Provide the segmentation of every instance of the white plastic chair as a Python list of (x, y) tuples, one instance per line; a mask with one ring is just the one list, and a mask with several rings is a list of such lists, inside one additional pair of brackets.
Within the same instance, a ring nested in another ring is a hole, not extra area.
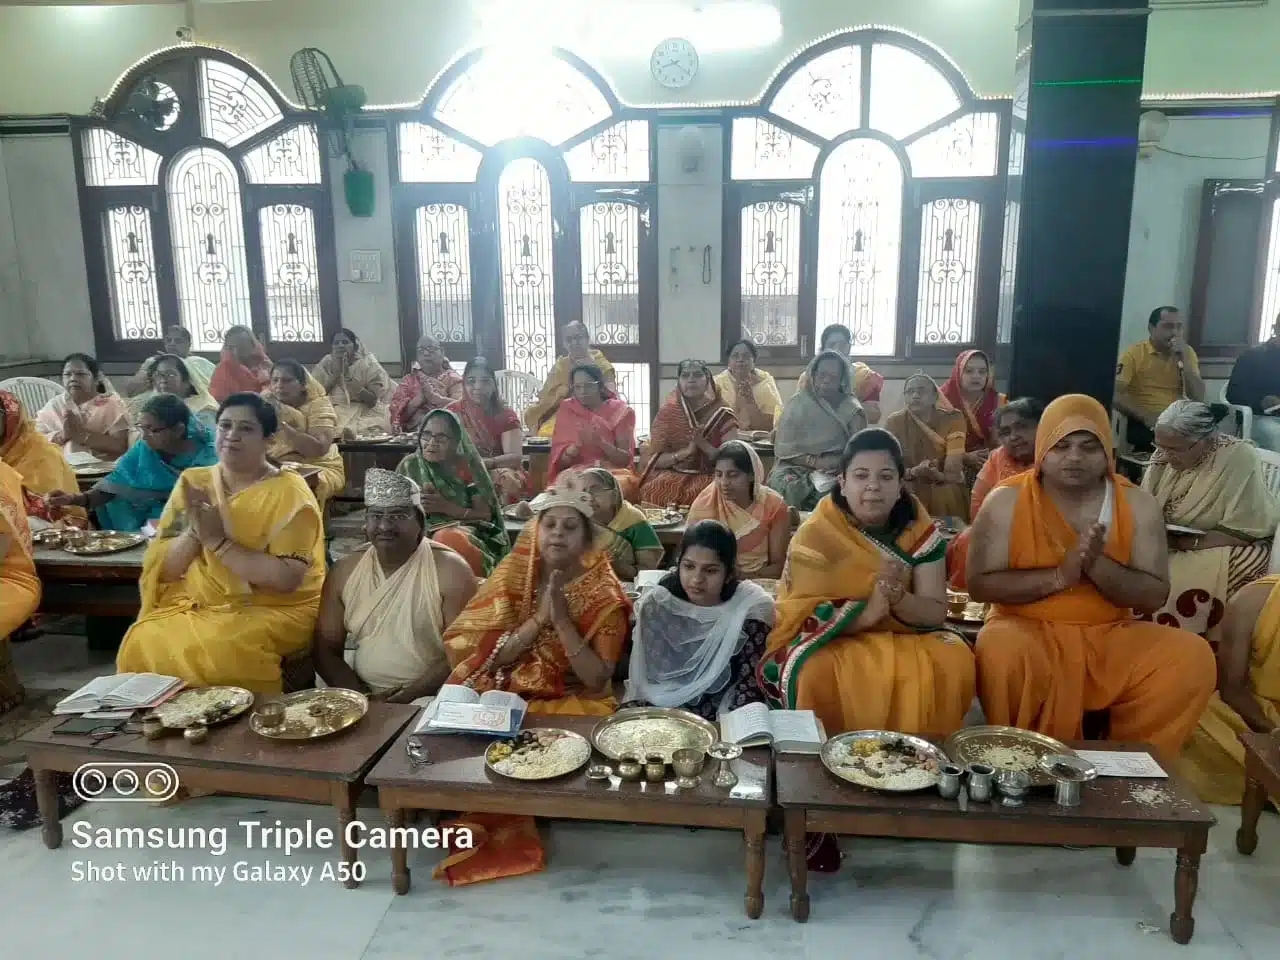
[(12, 393), (17, 397), (28, 417), (34, 419), (39, 411), (49, 400), (63, 393), (63, 387), (59, 384), (43, 378), (20, 376), (0, 382), (0, 389)]
[[(1280, 499), (1280, 453), (1255, 447), (1255, 451), (1260, 460), (1265, 485), (1274, 498)], [(1268, 574), (1280, 574), (1280, 526), (1278, 526), (1273, 542), (1269, 565)]]
[(538, 399), (542, 386), (536, 377), (523, 371), (513, 370), (500, 370), (495, 373), (499, 393), (508, 406), (520, 415)]
[(1252, 440), (1252, 424), (1253, 412), (1251, 408), (1243, 405), (1230, 403), (1227, 398), (1228, 383), (1223, 383), (1220, 392), (1220, 402), (1225, 404), (1231, 409), (1232, 417), (1241, 438), (1248, 440)]

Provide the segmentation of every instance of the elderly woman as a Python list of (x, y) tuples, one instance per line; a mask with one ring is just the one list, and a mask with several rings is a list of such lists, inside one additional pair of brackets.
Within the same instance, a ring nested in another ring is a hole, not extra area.
[(907, 378), (904, 387), (905, 409), (890, 414), (884, 425), (901, 446), (906, 466), (905, 478), (909, 488), (931, 516), (969, 520), (969, 492), (964, 472), (965, 422), (962, 414), (943, 404), (937, 384), (922, 372)]
[(958, 355), (949, 378), (940, 390), (950, 408), (963, 414), (966, 427), (964, 465), (967, 477), (974, 478), (997, 445), (996, 428), (996, 412), (1004, 402), (1004, 397), (994, 388), (994, 370), (986, 354), (979, 350), (965, 350)]
[(583, 472), (581, 479), (583, 489), (591, 496), (594, 507), (592, 519), (596, 526), (595, 545), (609, 556), (614, 571), (621, 580), (628, 581), (634, 580), (639, 570), (657, 569), (665, 551), (657, 534), (642, 511), (624, 499), (622, 491), (614, 474), (602, 468), (593, 468)]
[(773, 432), (782, 413), (783, 406), (775, 381), (771, 374), (757, 368), (758, 350), (750, 339), (742, 339), (731, 346), (727, 356), (727, 369), (715, 377), (715, 382), (725, 403), (733, 410), (742, 430), (754, 432)]
[(122, 642), (117, 658), (118, 672), (149, 672), (181, 677), (189, 686), (238, 685), (263, 694), (282, 692), (281, 659), (309, 647), (315, 627), (325, 571), (324, 540), (321, 514), (306, 482), (293, 472), (276, 469), (266, 458), (277, 423), (275, 407), (256, 394), (234, 394), (222, 403), (217, 416), (217, 465), (186, 470), (170, 497), (143, 562), (141, 612)]
[(50, 399), (38, 413), (36, 419), (36, 428), (65, 453), (88, 453), (102, 460), (114, 460), (123, 454), (128, 446), (129, 422), (127, 407), (102, 374), (96, 359), (82, 353), (72, 353), (64, 361), (62, 375), (64, 393)]
[(678, 387), (667, 399), (652, 423), (647, 462), (643, 469), (638, 497), (641, 502), (659, 505), (689, 505), (711, 481), (714, 461), (720, 445), (737, 437), (738, 420), (723, 401), (706, 364), (699, 360), (686, 359), (678, 365)]
[(405, 457), (397, 467), (397, 472), (414, 480), (422, 489), (421, 499), (428, 532), (433, 540), (452, 549), (465, 559), (477, 577), (487, 577), (510, 548), (498, 496), (483, 462), (470, 438), (455, 415), (447, 410), (433, 410), (423, 419), (418, 434), (418, 452)]
[(570, 376), (574, 368), (588, 363), (602, 372), (602, 384), (612, 392), (616, 392), (616, 372), (603, 353), (591, 346), (589, 329), (582, 321), (567, 323), (560, 333), (567, 351), (566, 355), (558, 358), (546, 377), (536, 401), (524, 412), (525, 424), (540, 436), (549, 437), (554, 435), (555, 419), (561, 404), (570, 397), (572, 390)]
[(175, 356), (182, 360), (187, 369), (191, 380), (201, 392), (206, 392), (215, 370), (214, 364), (201, 356), (191, 354), (192, 341), (190, 331), (178, 324), (171, 324), (164, 329), (162, 341), (163, 348), (158, 354), (143, 361), (138, 370), (126, 383), (124, 392), (128, 397), (135, 398), (152, 389), (150, 369), (154, 361), (161, 356)]
[(452, 368), (438, 340), (429, 334), (419, 338), (416, 350), (416, 359), (412, 369), (395, 390), (390, 403), (390, 415), (393, 429), (406, 433), (418, 430), (425, 415), (434, 410), (444, 408), (463, 397), (463, 377)]
[(486, 359), (478, 357), (469, 360), (464, 369), (463, 398), (449, 404), (446, 409), (457, 416), (476, 448), (497, 489), (506, 503), (517, 503), (528, 493), (529, 479), (523, 467), (523, 430), (516, 412), (505, 404), (497, 387), (496, 376)]
[(1159, 415), (1155, 424), (1156, 451), (1142, 481), (1142, 488), (1152, 494), (1162, 508), (1166, 524), (1185, 529), (1169, 529), (1170, 589), (1165, 606), (1154, 615), (1155, 622), (1198, 633), (1215, 642), (1227, 600), (1239, 589), (1267, 573), (1272, 541), (1280, 515), (1276, 502), (1266, 487), (1257, 453), (1251, 444), (1216, 432), (1218, 418), (1207, 404), (1190, 400), (1178, 400)]
[(193, 378), (187, 360), (173, 354), (163, 354), (148, 360), (143, 369), (146, 379), (147, 389), (129, 402), (131, 420), (135, 425), (145, 405), (153, 398), (160, 395), (174, 395), (184, 402), (192, 414), (204, 420), (212, 434), (218, 404), (206, 390)]
[(779, 492), (788, 506), (800, 510), (811, 510), (835, 484), (841, 455), (850, 438), (867, 424), (860, 402), (853, 395), (851, 368), (843, 356), (833, 351), (823, 351), (810, 362), (805, 373), (805, 384), (787, 403), (777, 429), (775, 452), (777, 461), (768, 478), (768, 486)]
[(270, 445), (270, 456), (278, 464), (295, 464), (318, 469), (315, 492), (322, 514), (328, 499), (340, 492), (345, 486), (344, 462), (335, 442), (337, 436), (336, 415), (323, 387), (296, 360), (282, 360), (272, 366), (270, 390), (263, 395), (276, 409), (278, 424)]
[(689, 710), (713, 722), (720, 714), (764, 699), (754, 675), (775, 619), (773, 599), (762, 587), (748, 580), (737, 580), (737, 541), (732, 532), (715, 520), (704, 520), (689, 526), (682, 540), (677, 567), (643, 596), (636, 609), (636, 622), (626, 690), (628, 705), (648, 705)]
[(339, 435), (353, 437), (372, 434), (385, 434), (390, 428), (390, 415), (387, 402), (392, 392), (392, 381), (375, 356), (362, 345), (355, 333), (343, 327), (332, 337), (331, 352), (314, 367), (313, 375), (327, 393), (336, 415)]
[[(884, 381), (883, 376), (864, 363), (850, 359), (852, 348), (852, 334), (848, 327), (841, 324), (833, 324), (824, 328), (820, 336), (818, 352), (831, 351), (846, 359), (850, 366), (853, 395), (861, 404), (868, 423), (875, 424), (879, 422), (881, 414), (880, 399)], [(809, 376), (807, 370), (798, 381), (797, 390), (803, 390), (808, 386)]]
[(781, 576), (791, 532), (791, 522), (787, 505), (779, 494), (765, 485), (762, 462), (753, 447), (742, 442), (732, 441), (720, 447), (715, 463), (713, 483), (695, 499), (688, 516), (689, 523), (712, 519), (732, 532), (737, 539), (735, 576), (762, 579), (776, 579)]
[(562, 470), (602, 466), (610, 469), (630, 492), (634, 493), (636, 482), (633, 471), (635, 448), (635, 414), (631, 407), (610, 388), (601, 369), (593, 364), (585, 363), (574, 367), (570, 373), (571, 395), (560, 403), (554, 425), (548, 477), (552, 484)]
[(63, 520), (71, 525), (82, 527), (88, 526), (88, 514), (81, 509), (58, 510), (47, 503), (46, 497), (56, 491), (77, 489), (77, 478), (61, 451), (39, 432), (28, 417), (17, 397), (5, 391), (0, 391), (0, 460), (15, 470), (21, 479), (26, 515), (48, 521)]
[(570, 473), (559, 485), (531, 502), (537, 521), (526, 526), (511, 552), (493, 572), (445, 634), (445, 647), (453, 668), (448, 683), (465, 685), (481, 693), (492, 688), (515, 692), (530, 702), (530, 712), (606, 716), (617, 706), (609, 690), (615, 665), (622, 653), (629, 626), (629, 605), (621, 584), (613, 572), (606, 554), (592, 547), (592, 500)]
[(176, 395), (163, 393), (155, 395), (144, 404), (138, 419), (138, 430), (141, 437), (117, 463), (110, 474), (85, 493), (54, 492), (47, 498), (51, 506), (61, 508), (72, 506), (94, 510), (100, 527), (112, 530), (137, 531), (151, 521), (158, 521), (183, 471), (195, 467), (213, 466), (217, 462), (212, 433)]
[(210, 380), (208, 391), (212, 397), (220, 403), (233, 393), (242, 392), (261, 393), (269, 387), (272, 367), (271, 362), (264, 348), (250, 328), (240, 325), (234, 325), (226, 329), (220, 359)]

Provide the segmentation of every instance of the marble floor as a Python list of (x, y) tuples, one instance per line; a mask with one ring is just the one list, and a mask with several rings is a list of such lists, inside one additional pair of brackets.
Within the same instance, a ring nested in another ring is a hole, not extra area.
[[(750, 922), (743, 913), (743, 844), (730, 832), (556, 822), (544, 828), (548, 870), (532, 876), (453, 890), (432, 878), (433, 850), (411, 853), (414, 887), (404, 898), (391, 891), (389, 858), (382, 850), (365, 852), (366, 880), (358, 891), (319, 878), (335, 851), (303, 850), (290, 855), (246, 848), (242, 820), (332, 827), (332, 814), (325, 808), (236, 798), (204, 798), (173, 807), (90, 803), (65, 820), (65, 845), (55, 852), (44, 849), (38, 832), (0, 832), (0, 957), (179, 956), (187, 960), (289, 957), (310, 960), (407, 960), (428, 955), (517, 957), (521, 960), (670, 957), (736, 960), (799, 958), (982, 960), (1068, 958), (1280, 959), (1280, 816), (1264, 814), (1257, 854), (1244, 858), (1233, 850), (1238, 811), (1222, 807), (1202, 864), (1194, 940), (1184, 948), (1170, 942), (1166, 927), (1173, 900), (1173, 853), (1142, 850), (1132, 868), (1118, 867), (1110, 850), (978, 846), (886, 840), (844, 840), (845, 864), (835, 876), (811, 875), (812, 914), (807, 925), (791, 921), (780, 837), (769, 838), (764, 917)], [(227, 828), (227, 849), (77, 849), (76, 823), (100, 827)], [(34, 687), (70, 686), (103, 668), (83, 653), (83, 639), (52, 637), (21, 645), (14, 652), (23, 676)], [(267, 862), (314, 870), (310, 881), (254, 882), (227, 877), (218, 887), (193, 875), (195, 867)], [(132, 872), (158, 862), (182, 867), (183, 880), (139, 879)], [(90, 863), (99, 868), (123, 865), (127, 879), (87, 878)], [(376, 809), (359, 813), (370, 826), (381, 822)]]

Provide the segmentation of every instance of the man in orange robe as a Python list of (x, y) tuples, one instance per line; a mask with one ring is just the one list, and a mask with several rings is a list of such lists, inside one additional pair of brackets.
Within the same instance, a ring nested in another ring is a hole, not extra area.
[(1163, 606), (1169, 587), (1164, 519), (1153, 498), (1115, 474), (1109, 419), (1103, 407), (1089, 396), (1067, 395), (1048, 405), (1037, 429), (1034, 469), (1009, 479), (987, 497), (975, 523), (969, 552), (968, 583), (973, 599), (994, 604), (976, 645), (979, 694), (988, 722), (1028, 728), (1062, 739), (1080, 739), (1084, 712), (1109, 709), (1111, 739), (1153, 744), (1167, 763), (1173, 763), (1198, 721), (1215, 686), (1215, 661), (1207, 642), (1191, 633), (1134, 619), (1134, 612), (1151, 613)]

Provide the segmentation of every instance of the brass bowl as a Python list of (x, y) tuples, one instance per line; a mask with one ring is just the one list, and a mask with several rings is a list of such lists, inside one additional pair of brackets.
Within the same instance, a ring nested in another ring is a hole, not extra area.
[(285, 716), (285, 706), (278, 701), (269, 701), (261, 704), (253, 714), (264, 729), (276, 729), (283, 723)]
[(593, 764), (586, 769), (585, 774), (586, 779), (593, 781), (606, 781), (610, 780), (613, 774), (613, 770), (606, 764)]
[(637, 782), (643, 778), (645, 770), (644, 764), (635, 756), (624, 756), (617, 763), (616, 772), (620, 779), (626, 782)]
[(672, 764), (674, 771), (678, 777), (687, 777), (691, 778), (699, 776), (705, 766), (706, 758), (705, 750), (693, 748), (684, 748), (676, 750), (673, 754)]
[(644, 777), (647, 782), (654, 783), (664, 783), (666, 778), (666, 762), (663, 754), (651, 754), (646, 757), (644, 765)]
[(208, 738), (209, 733), (208, 728), (204, 723), (193, 723), (185, 727), (183, 731), (184, 738), (188, 743), (195, 744), (199, 744), (205, 742)]

